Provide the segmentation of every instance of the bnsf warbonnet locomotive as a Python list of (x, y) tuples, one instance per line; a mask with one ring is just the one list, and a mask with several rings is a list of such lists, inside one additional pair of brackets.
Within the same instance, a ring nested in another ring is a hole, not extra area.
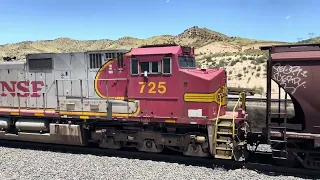
[[(180, 152), (187, 156), (210, 157), (239, 160), (243, 160), (248, 156), (246, 144), (268, 141), (272, 148), (274, 157), (291, 165), (297, 162), (308, 168), (318, 168), (317, 161), (320, 134), (319, 112), (315, 98), (309, 98), (312, 93), (317, 91), (316, 81), (317, 63), (320, 59), (320, 45), (307, 45), (275, 46), (261, 48), (270, 52), (267, 69), (267, 90), (266, 131), (255, 133), (249, 131), (248, 116), (246, 109), (245, 94), (241, 93), (237, 102), (231, 111), (227, 110), (227, 77), (225, 69), (200, 69), (196, 67), (193, 48), (174, 45), (145, 46), (128, 50), (109, 50), (85, 52), (28, 54), (24, 62), (7, 60), (0, 63), (0, 139), (16, 140), (84, 146), (97, 143), (101, 148), (116, 149), (123, 147), (136, 147), (139, 151), (154, 152), (162, 152), (165, 147)], [(287, 117), (287, 100), (279, 100), (279, 112), (272, 112), (271, 103), (271, 80), (277, 83), (282, 90), (286, 93), (285, 97), (290, 96), (294, 106), (295, 117)], [(300, 124), (302, 129), (290, 129), (288, 124)]]
[[(206, 70), (196, 68), (193, 48), (171, 45), (135, 48), (130, 51), (122, 50), (98, 51), (91, 52), (28, 54), (26, 62), (6, 61), (1, 64), (1, 110), (1, 138), (6, 139), (85, 146), (89, 143), (97, 143), (104, 148), (118, 149), (127, 146), (135, 146), (139, 151), (160, 152), (166, 147), (191, 156), (206, 156), (215, 155), (222, 158), (232, 158), (232, 148), (227, 143), (231, 142), (234, 130), (233, 122), (243, 121), (245, 117), (242, 112), (238, 114), (226, 111), (227, 98), (226, 71), (222, 69), (212, 69)], [(219, 128), (214, 126), (219, 116)], [(213, 133), (218, 130), (219, 134)]]

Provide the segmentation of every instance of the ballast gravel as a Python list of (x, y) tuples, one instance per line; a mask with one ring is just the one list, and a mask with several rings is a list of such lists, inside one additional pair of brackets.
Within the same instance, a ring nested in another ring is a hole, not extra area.
[(130, 159), (113, 157), (63, 153), (13, 148), (4, 147), (0, 147), (0, 180), (17, 180), (23, 179), (28, 180), (39, 179), (43, 180), (50, 179), (58, 180), (81, 179), (105, 179), (124, 180), (128, 179), (132, 180), (136, 179), (140, 180), (155, 179), (159, 179), (163, 180), (167, 179), (174, 180), (198, 180), (203, 179), (207, 180), (220, 179), (228, 179), (261, 180), (284, 179), (288, 180), (292, 179), (302, 179), (289, 176), (276, 176), (261, 174), (251, 170), (241, 169), (227, 171), (221, 168), (215, 168), (215, 169), (193, 166), (189, 166), (173, 163), (156, 162), (152, 161)]

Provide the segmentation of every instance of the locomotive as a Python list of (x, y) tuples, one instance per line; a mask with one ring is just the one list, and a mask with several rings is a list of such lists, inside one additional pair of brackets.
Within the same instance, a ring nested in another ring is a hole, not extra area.
[[(170, 45), (152, 45), (126, 50), (105, 50), (81, 52), (28, 54), (25, 61), (5, 61), (0, 63), (1, 84), (0, 109), (0, 139), (83, 146), (95, 144), (102, 148), (113, 149), (132, 147), (144, 152), (161, 153), (165, 148), (180, 152), (187, 156), (216, 158), (243, 161), (248, 155), (247, 145), (267, 141), (272, 147), (273, 158), (293, 164), (298, 162), (307, 168), (320, 169), (317, 158), (319, 142), (319, 127), (317, 101), (311, 94), (318, 89), (307, 85), (316, 85), (314, 76), (317, 70), (316, 64), (320, 57), (320, 45), (294, 45), (261, 47), (262, 50), (269, 50), (270, 55), (267, 67), (267, 105), (266, 128), (261, 133), (251, 132), (248, 122), (249, 115), (246, 109), (246, 93), (240, 93), (238, 100), (231, 111), (227, 111), (228, 97), (227, 75), (225, 69), (218, 68), (210, 69), (200, 69), (196, 67), (193, 47)], [(279, 84), (279, 89), (283, 89), (293, 102), (296, 115), (289, 120), (286, 115), (287, 99), (279, 99), (279, 112), (271, 112), (271, 80)], [(290, 124), (302, 124), (302, 130), (291, 130), (286, 126)], [(311, 78), (307, 76), (311, 71)]]

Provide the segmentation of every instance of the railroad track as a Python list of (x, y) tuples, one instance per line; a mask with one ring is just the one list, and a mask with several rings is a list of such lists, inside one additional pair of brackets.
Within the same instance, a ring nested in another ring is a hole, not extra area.
[(101, 156), (116, 157), (131, 159), (159, 161), (171, 163), (177, 163), (181, 164), (199, 166), (211, 168), (222, 167), (228, 170), (235, 169), (244, 168), (257, 171), (269, 175), (287, 175), (299, 177), (304, 178), (311, 178), (320, 177), (320, 171), (316, 170), (303, 169), (297, 168), (290, 168), (279, 166), (272, 165), (273, 163), (270, 153), (261, 152), (255, 153), (256, 154), (251, 153), (250, 158), (247, 162), (235, 162), (228, 160), (201, 158), (188, 157), (180, 155), (175, 155), (174, 152), (161, 154), (157, 154), (134, 151), (129, 149), (121, 150), (111, 150), (103, 149), (95, 147), (83, 147), (62, 145), (27, 142), (4, 140), (0, 140), (0, 146), (13, 148), (28, 149), (56, 152), (78, 154), (89, 154)]

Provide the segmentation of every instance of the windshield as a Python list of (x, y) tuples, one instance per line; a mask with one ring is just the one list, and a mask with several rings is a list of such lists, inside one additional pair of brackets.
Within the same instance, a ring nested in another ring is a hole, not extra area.
[(180, 67), (181, 68), (196, 68), (196, 65), (194, 57), (183, 56), (179, 56), (178, 59)]

